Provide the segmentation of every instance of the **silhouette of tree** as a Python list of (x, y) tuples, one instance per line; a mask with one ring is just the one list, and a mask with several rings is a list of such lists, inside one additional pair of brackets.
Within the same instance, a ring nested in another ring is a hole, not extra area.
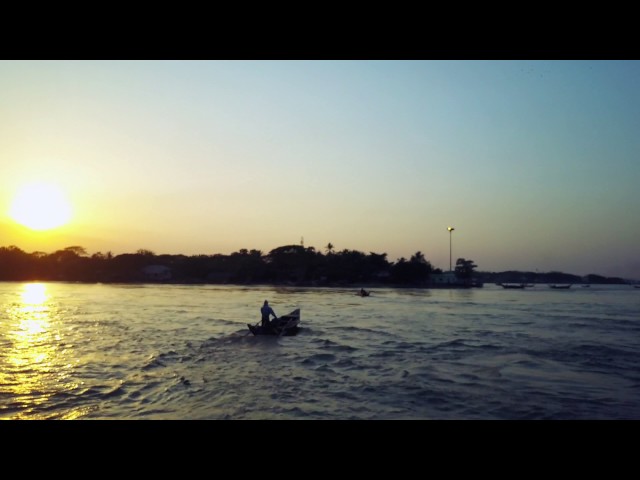
[(471, 279), (475, 268), (477, 267), (472, 260), (467, 260), (463, 258), (457, 258), (456, 265), (454, 270), (457, 278), (462, 279), (466, 281)]
[(87, 252), (85, 248), (81, 246), (72, 246), (64, 248), (64, 251), (72, 253), (76, 255), (77, 256), (83, 256), (87, 255)]
[[(395, 263), (388, 262), (386, 253), (381, 254), (345, 249), (336, 253), (332, 244), (328, 244), (326, 256), (311, 246), (287, 245), (275, 248), (265, 255), (259, 250), (244, 248), (229, 255), (156, 255), (151, 250), (139, 249), (135, 254), (127, 253), (115, 256), (110, 251), (105, 254), (101, 252), (88, 256), (85, 248), (80, 246), (67, 247), (49, 254), (37, 251), (29, 254), (14, 245), (0, 248), (0, 280), (17, 281), (147, 282), (151, 280), (144, 275), (144, 266), (161, 265), (171, 269), (171, 281), (178, 283), (289, 283), (320, 285), (350, 284), (368, 282), (390, 283), (400, 286), (424, 286), (432, 273), (442, 273), (441, 269), (434, 269), (422, 252), (418, 251), (408, 259), (402, 257)], [(510, 271), (498, 273), (473, 271), (477, 268), (474, 261), (458, 258), (455, 270), (456, 276), (471, 285), (475, 277), (485, 282), (520, 282), (559, 283), (578, 283), (582, 282), (620, 284), (627, 283), (624, 279), (591, 274), (584, 278), (560, 272), (543, 273)]]
[(14, 278), (16, 280), (28, 280), (32, 272), (32, 257), (15, 245), (10, 245), (12, 246), (0, 248), (0, 279), (7, 280)]
[(391, 267), (391, 278), (394, 283), (405, 284), (410, 284), (418, 286), (423, 285), (427, 283), (432, 269), (431, 263), (427, 261), (422, 253), (419, 251), (412, 255), (408, 262), (403, 256)]

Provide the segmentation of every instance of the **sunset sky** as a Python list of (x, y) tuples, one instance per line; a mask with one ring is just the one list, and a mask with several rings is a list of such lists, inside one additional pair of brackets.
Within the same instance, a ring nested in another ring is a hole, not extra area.
[[(142, 248), (158, 254), (228, 254), (244, 248), (264, 251), (300, 242), (324, 252), (328, 242), (336, 248), (387, 254), (389, 262), (421, 251), (434, 267), (449, 270), (450, 225), (453, 255), (473, 260), (481, 271), (519, 270), (615, 276), (640, 279), (640, 61), (357, 61), (294, 60), (222, 61), (20, 61), (0, 61), (0, 246), (16, 245), (26, 251), (50, 252), (70, 246), (84, 246), (88, 253), (132, 253)], [(24, 186), (37, 181), (55, 185), (67, 198), (72, 210), (69, 224), (49, 230), (33, 231), (16, 223), (9, 214), (12, 203)]]

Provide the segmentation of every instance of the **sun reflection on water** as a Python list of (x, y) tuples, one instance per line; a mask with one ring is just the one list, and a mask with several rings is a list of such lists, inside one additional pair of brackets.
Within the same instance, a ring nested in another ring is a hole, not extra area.
[(16, 302), (6, 311), (7, 322), (1, 355), (3, 364), (6, 368), (0, 371), (0, 393), (7, 393), (14, 397), (14, 404), (0, 410), (0, 417), (17, 419), (76, 418), (83, 414), (77, 410), (34, 414), (35, 411), (43, 412), (50, 398), (75, 389), (77, 385), (68, 380), (71, 365), (69, 361), (70, 350), (62, 344), (58, 312), (47, 290), (47, 285), (42, 283), (26, 283), (18, 293)]
[(24, 285), (24, 288), (21, 294), (23, 304), (28, 305), (37, 305), (42, 304), (48, 299), (45, 285), (41, 283), (29, 283)]

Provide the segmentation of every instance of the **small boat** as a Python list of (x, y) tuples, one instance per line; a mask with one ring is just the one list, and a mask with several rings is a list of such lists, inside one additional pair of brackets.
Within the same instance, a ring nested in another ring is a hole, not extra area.
[(523, 289), (528, 285), (522, 284), (502, 283), (501, 283), (500, 285), (504, 288), (507, 289)]
[(300, 314), (300, 309), (298, 308), (289, 313), (290, 314), (283, 315), (271, 321), (268, 329), (266, 329), (261, 326), (261, 322), (255, 325), (246, 324), (253, 335), (291, 336), (297, 334), (299, 330)]
[(553, 289), (568, 289), (573, 285), (571, 284), (550, 284), (549, 287)]
[(363, 289), (359, 289), (361, 290), (355, 294), (361, 296), (363, 297), (371, 295), (370, 294), (370, 292)]

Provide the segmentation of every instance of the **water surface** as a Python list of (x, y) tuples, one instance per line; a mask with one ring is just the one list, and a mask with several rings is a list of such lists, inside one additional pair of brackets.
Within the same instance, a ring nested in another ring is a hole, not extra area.
[[(542, 284), (526, 290), (506, 290), (494, 285), (469, 290), (373, 289), (370, 297), (356, 296), (357, 289), (190, 285), (122, 285), (0, 282), (0, 419), (520, 419), (640, 419), (640, 290), (627, 286), (596, 286), (555, 291)], [(301, 332), (295, 337), (253, 337), (245, 324), (259, 322), (259, 308), (267, 298), (279, 316), (301, 307)]]

